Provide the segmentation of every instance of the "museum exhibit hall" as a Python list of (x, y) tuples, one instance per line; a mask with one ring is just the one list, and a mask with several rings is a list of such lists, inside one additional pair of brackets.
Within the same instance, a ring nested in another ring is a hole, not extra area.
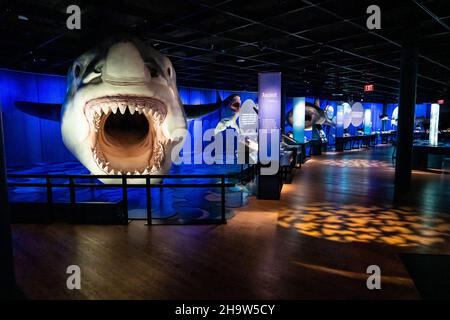
[(442, 300), (450, 299), (450, 7), (448, 0), (369, 1), (363, 0), (238, 0), (96, 1), (17, 0), (0, 2), (0, 198), (0, 291), (2, 300), (138, 300), (163, 313), (157, 319), (236, 318), (274, 319), (298, 308), (285, 301), (318, 300)]

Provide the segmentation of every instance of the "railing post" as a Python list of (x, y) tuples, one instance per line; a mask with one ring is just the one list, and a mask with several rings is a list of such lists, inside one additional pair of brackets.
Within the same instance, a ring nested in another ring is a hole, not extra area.
[(150, 178), (151, 177), (146, 177), (146, 186), (147, 204), (147, 225), (151, 225), (152, 223), (152, 210), (151, 208), (152, 204)]
[(122, 177), (122, 191), (123, 201), (124, 211), (126, 219), (127, 222), (128, 220), (128, 206), (127, 189), (127, 178), (124, 174)]
[(225, 178), (222, 174), (221, 179), (221, 219), (222, 223), (226, 224), (225, 209)]
[(51, 178), (48, 176), (46, 176), (46, 182), (47, 200), (48, 209), (50, 220), (53, 220), (53, 198), (51, 182)]
[(71, 205), (74, 205), (76, 201), (76, 197), (74, 185), (74, 181), (73, 177), (69, 177), (69, 183), (70, 201)]

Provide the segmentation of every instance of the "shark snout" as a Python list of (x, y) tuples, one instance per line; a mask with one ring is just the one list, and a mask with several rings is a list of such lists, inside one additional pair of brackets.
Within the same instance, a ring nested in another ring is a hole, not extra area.
[(151, 76), (145, 64), (139, 51), (132, 42), (118, 42), (110, 47), (108, 51), (102, 73), (102, 80), (111, 84), (122, 85), (133, 85), (151, 82)]

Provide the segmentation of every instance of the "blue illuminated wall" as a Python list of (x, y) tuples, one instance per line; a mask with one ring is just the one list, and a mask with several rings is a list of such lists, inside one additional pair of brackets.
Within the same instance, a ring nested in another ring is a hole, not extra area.
[[(431, 108), (431, 104), (424, 103), (422, 104), (416, 104), (415, 109), (415, 117), (423, 117), (427, 119), (430, 119)], [(386, 112), (389, 118), (390, 120), (394, 109), (399, 105), (397, 104), (388, 104), (387, 107), (387, 112)], [(386, 122), (386, 130), (392, 130), (393, 128), (391, 124), (391, 120), (387, 121)]]
[(52, 162), (69, 160), (73, 160), (73, 158), (63, 145), (61, 136), (59, 123), (30, 116), (18, 110), (14, 106), (14, 102), (18, 100), (38, 102), (59, 103), (63, 101), (66, 89), (65, 77), (50, 75), (46, 75), (11, 71), (5, 70), (0, 70), (0, 101), (3, 111), (6, 157), (8, 166), (23, 165), (41, 162)]
[[(16, 109), (14, 105), (14, 101), (25, 101), (49, 103), (63, 103), (66, 89), (66, 76), (29, 73), (0, 69), (0, 102), (3, 112), (7, 166), (27, 165), (45, 162), (60, 162), (75, 159), (64, 146), (62, 140), (59, 123), (30, 116)], [(217, 90), (179, 87), (179, 91), (182, 102), (186, 104), (199, 104), (216, 102), (216, 94)], [(222, 99), (234, 93), (240, 94), (243, 103), (246, 99), (257, 100), (257, 92), (240, 92), (219, 90)], [(219, 119), (219, 112), (215, 112), (203, 118), (203, 130), (215, 127)], [(190, 131), (194, 123), (190, 122)]]

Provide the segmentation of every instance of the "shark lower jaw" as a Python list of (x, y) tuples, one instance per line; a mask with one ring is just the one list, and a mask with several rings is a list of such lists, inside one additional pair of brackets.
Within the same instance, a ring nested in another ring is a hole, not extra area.
[(163, 123), (167, 115), (167, 108), (165, 103), (155, 98), (131, 96), (109, 96), (89, 100), (85, 106), (85, 115), (89, 123), (93, 141), (91, 146), (92, 157), (98, 169), (103, 173), (109, 175), (123, 174), (134, 175), (161, 174), (165, 159), (165, 148), (170, 147), (171, 141), (164, 133)]

